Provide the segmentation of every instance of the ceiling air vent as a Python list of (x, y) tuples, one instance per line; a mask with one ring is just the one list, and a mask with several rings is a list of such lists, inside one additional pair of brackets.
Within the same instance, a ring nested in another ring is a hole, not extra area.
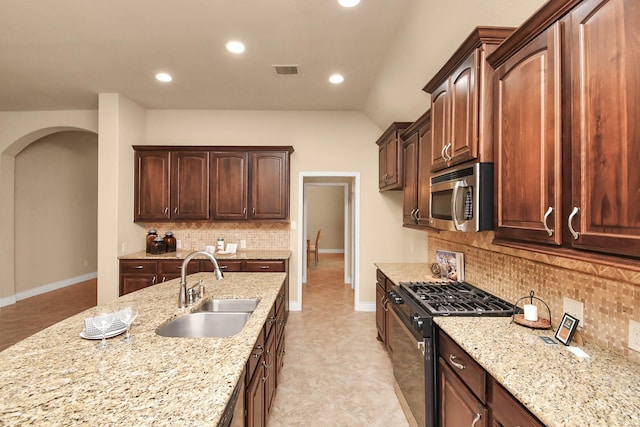
[(275, 65), (273, 66), (277, 75), (297, 75), (299, 74), (298, 67), (297, 65)]

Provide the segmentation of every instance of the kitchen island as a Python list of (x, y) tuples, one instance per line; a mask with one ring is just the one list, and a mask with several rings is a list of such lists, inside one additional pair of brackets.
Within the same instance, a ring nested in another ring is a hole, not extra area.
[[(227, 273), (221, 281), (216, 280), (213, 273), (199, 273), (188, 276), (188, 286), (202, 279), (205, 286), (205, 297), (191, 308), (181, 309), (177, 307), (179, 279), (168, 281), (124, 296), (106, 305), (114, 307), (121, 301), (136, 301), (139, 306), (139, 314), (131, 329), (134, 340), (128, 343), (123, 341), (123, 335), (108, 339), (108, 348), (102, 352), (97, 349), (98, 341), (82, 339), (79, 334), (84, 328), (83, 320), (92, 314), (89, 310), (64, 320), (0, 352), (0, 424), (11, 426), (38, 425), (153, 425), (216, 426), (243, 372), (248, 358), (286, 278), (286, 273)], [(228, 298), (259, 298), (260, 302), (241, 332), (231, 337), (221, 338), (169, 338), (156, 335), (155, 329), (168, 320), (186, 314), (211, 297)]]
[[(561, 344), (550, 346), (544, 344), (539, 336), (554, 336), (556, 330), (533, 330), (511, 322), (511, 317), (460, 317), (434, 316), (434, 322), (443, 331), (546, 426), (640, 426), (640, 365), (606, 349), (587, 342), (579, 347), (591, 357), (585, 358), (578, 357)], [(376, 267), (395, 284), (408, 281), (432, 281), (429, 263), (375, 263)]]

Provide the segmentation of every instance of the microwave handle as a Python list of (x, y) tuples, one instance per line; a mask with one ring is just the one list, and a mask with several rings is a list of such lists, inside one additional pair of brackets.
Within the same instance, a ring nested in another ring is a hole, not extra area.
[(460, 224), (456, 215), (456, 210), (457, 212), (456, 206), (458, 198), (458, 192), (460, 188), (464, 186), (464, 181), (456, 181), (454, 185), (452, 197), (451, 204), (452, 219), (456, 230), (462, 230), (462, 225)]

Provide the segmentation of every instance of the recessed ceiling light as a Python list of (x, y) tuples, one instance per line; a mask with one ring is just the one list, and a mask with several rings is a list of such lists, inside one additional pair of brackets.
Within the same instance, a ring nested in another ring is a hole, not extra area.
[(245, 50), (245, 46), (242, 42), (236, 41), (229, 41), (226, 45), (227, 50), (230, 52), (237, 54), (243, 53)]
[(343, 82), (344, 81), (344, 77), (340, 74), (334, 74), (329, 77), (329, 81), (334, 84), (339, 84)]
[(160, 81), (165, 82), (171, 82), (172, 80), (172, 76), (167, 73), (162, 72), (155, 75), (155, 78)]
[(360, 0), (338, 0), (338, 2), (341, 6), (349, 8), (349, 7), (353, 7), (359, 4)]

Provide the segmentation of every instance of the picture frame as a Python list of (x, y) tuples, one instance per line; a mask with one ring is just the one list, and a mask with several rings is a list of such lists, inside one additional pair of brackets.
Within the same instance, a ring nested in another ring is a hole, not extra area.
[(556, 339), (565, 345), (568, 346), (578, 326), (579, 320), (565, 312), (559, 325), (555, 335)]

